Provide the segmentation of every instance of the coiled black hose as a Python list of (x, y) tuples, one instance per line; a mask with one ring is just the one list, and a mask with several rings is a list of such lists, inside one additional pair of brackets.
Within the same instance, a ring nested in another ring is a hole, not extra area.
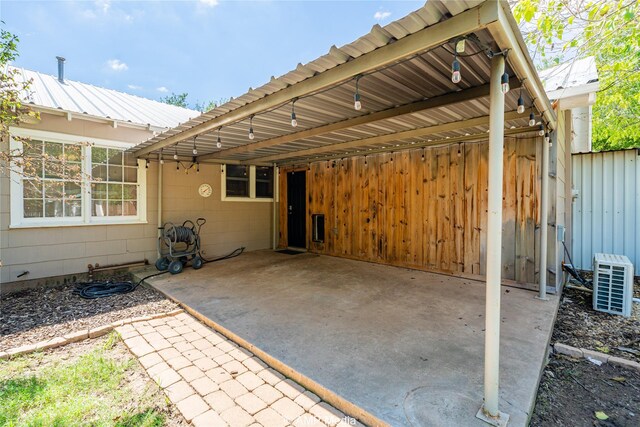
[(190, 245), (194, 243), (196, 239), (196, 235), (194, 231), (190, 228), (185, 226), (177, 226), (170, 229), (166, 232), (171, 241), (175, 243), (186, 243)]
[[(136, 283), (129, 281), (112, 281), (114, 280), (83, 282), (76, 284), (73, 293), (85, 299), (95, 299), (120, 294), (125, 294), (133, 291), (144, 281), (152, 277), (168, 273), (168, 270), (145, 276)], [(209, 260), (203, 259), (204, 263), (216, 262), (239, 256), (244, 252), (245, 247), (241, 247), (226, 255), (215, 259)]]

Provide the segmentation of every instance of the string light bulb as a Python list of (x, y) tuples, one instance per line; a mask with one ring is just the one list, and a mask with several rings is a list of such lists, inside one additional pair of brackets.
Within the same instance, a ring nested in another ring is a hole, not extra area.
[(160, 152), (160, 161), (159, 161), (161, 165), (164, 165), (163, 150), (161, 147)]
[(193, 143), (193, 148), (192, 152), (194, 156), (198, 154), (197, 148), (196, 146), (196, 142), (197, 136), (194, 136)]
[(355, 85), (354, 104), (354, 108), (356, 111), (360, 111), (362, 107), (361, 98), (359, 92), (359, 79), (362, 77), (357, 75)]
[(510, 88), (509, 83), (509, 74), (506, 72), (502, 75), (501, 80), (501, 89), (503, 94), (504, 94), (508, 93)]
[(547, 133), (546, 132), (544, 136), (545, 140), (545, 143), (549, 143), (550, 141), (550, 136), (548, 132)]
[(545, 130), (543, 125), (541, 124), (540, 123), (538, 134), (540, 136), (544, 136), (545, 134)]
[(222, 143), (220, 135), (220, 132), (221, 128), (218, 128), (217, 133), (217, 139), (216, 146), (217, 148), (221, 148), (222, 147)]
[(147, 160), (145, 160), (145, 168), (148, 169), (149, 167), (149, 161)]
[(532, 108), (529, 117), (529, 121), (528, 123), (530, 127), (535, 126), (536, 120), (535, 121), (535, 116), (533, 110), (533, 106)]
[(249, 132), (248, 136), (250, 140), (253, 140), (255, 138), (255, 134), (254, 133), (252, 124), (253, 116), (254, 115), (250, 116), (250, 125)]
[(522, 87), (520, 90), (520, 94), (517, 103), (517, 110), (518, 114), (523, 114), (525, 110), (524, 100), (522, 96)]
[(295, 112), (295, 103), (297, 100), (297, 98), (292, 101), (291, 124), (291, 126), (295, 128), (298, 124)]
[(452, 63), (452, 75), (451, 79), (454, 84), (456, 84), (460, 83), (461, 79), (461, 71), (460, 73), (461, 68), (460, 64), (457, 58), (456, 54)]
[(177, 145), (176, 143), (175, 149), (174, 156), (173, 154), (173, 159), (177, 161), (178, 160)]

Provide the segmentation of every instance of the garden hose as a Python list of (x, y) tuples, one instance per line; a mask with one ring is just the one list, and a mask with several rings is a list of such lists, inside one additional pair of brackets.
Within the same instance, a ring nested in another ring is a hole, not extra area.
[(562, 268), (566, 271), (575, 279), (578, 284), (582, 285), (583, 288), (591, 289), (593, 285), (592, 282), (582, 277), (575, 267), (565, 243), (566, 242), (562, 242), (564, 249), (570, 263), (571, 264), (562, 264)]
[[(74, 294), (86, 299), (94, 299), (132, 292), (144, 281), (153, 277), (168, 273), (168, 270), (149, 275), (142, 278), (136, 284), (132, 281), (115, 281), (110, 279), (105, 281), (95, 281), (77, 283), (73, 291)], [(240, 247), (227, 255), (210, 260), (203, 259), (204, 263), (216, 262), (239, 256), (244, 252), (245, 247)]]

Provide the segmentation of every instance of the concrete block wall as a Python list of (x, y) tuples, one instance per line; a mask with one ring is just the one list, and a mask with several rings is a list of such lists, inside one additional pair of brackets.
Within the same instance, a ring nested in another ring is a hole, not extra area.
[[(271, 247), (272, 203), (259, 201), (221, 201), (221, 165), (201, 165), (199, 174), (192, 170), (187, 174), (182, 168), (177, 171), (173, 162), (167, 162), (163, 167), (163, 222), (172, 222), (180, 225), (187, 219), (194, 221), (200, 216), (207, 220), (201, 231), (201, 239), (204, 257), (211, 258), (226, 254), (241, 246), (245, 246), (247, 250), (267, 249)], [(198, 187), (205, 182), (213, 187), (213, 194), (206, 199), (198, 195)], [(156, 193), (157, 187), (153, 191), (149, 191), (149, 203), (157, 203)], [(149, 181), (156, 182), (156, 178), (151, 177)]]

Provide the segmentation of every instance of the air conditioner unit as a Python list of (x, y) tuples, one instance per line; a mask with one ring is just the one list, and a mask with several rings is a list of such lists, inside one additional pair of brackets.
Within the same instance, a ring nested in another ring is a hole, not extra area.
[(634, 276), (633, 265), (626, 256), (600, 253), (594, 254), (593, 299), (593, 308), (598, 311), (621, 315), (628, 317), (631, 315), (633, 295), (633, 280)]

